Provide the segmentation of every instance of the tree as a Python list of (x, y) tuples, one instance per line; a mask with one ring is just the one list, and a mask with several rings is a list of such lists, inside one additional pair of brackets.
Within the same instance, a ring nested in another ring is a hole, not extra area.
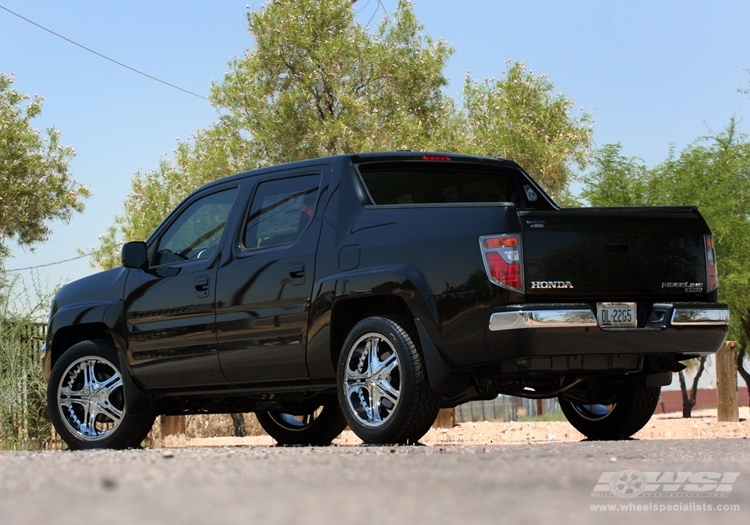
[(686, 362), (688, 366), (688, 370), (695, 367), (697, 362), (698, 368), (693, 379), (692, 387), (688, 393), (684, 371), (680, 371), (678, 374), (679, 381), (682, 393), (683, 403), (683, 418), (691, 418), (692, 410), (696, 403), (699, 378), (702, 374), (705, 368), (707, 356), (702, 356), (700, 358)]
[(582, 180), (584, 187), (579, 196), (594, 206), (639, 206), (648, 205), (650, 201), (650, 193), (649, 189), (651, 173), (642, 160), (634, 157), (624, 157), (621, 153), (621, 144), (608, 144), (593, 152), (590, 163), (591, 169), (583, 175)]
[(509, 158), (518, 162), (527, 171), (553, 196), (560, 197), (567, 189), (573, 164), (584, 168), (590, 152), (593, 128), (591, 115), (583, 111), (579, 117), (572, 116), (574, 102), (563, 94), (554, 92), (554, 84), (544, 75), (534, 75), (523, 62), (507, 61), (507, 70), (501, 79), (486, 79), (482, 84), (468, 76), (463, 87), (467, 140), (465, 151), (480, 155)]
[(41, 114), (43, 98), (18, 93), (13, 87), (14, 77), (0, 72), (0, 258), (8, 255), (7, 241), (14, 240), (21, 246), (31, 246), (46, 241), (51, 233), (48, 222), (55, 219), (67, 222), (74, 211), (83, 211), (83, 200), (89, 196), (89, 190), (73, 181), (69, 169), (69, 161), (75, 154), (73, 147), (60, 145), (60, 132), (53, 127), (48, 129), (45, 137), (32, 127), (32, 120)]
[(224, 112), (220, 122), (229, 128), (241, 130), (252, 138), (253, 156), (265, 165), (336, 154), (374, 150), (429, 149), (442, 142), (445, 116), (452, 113), (452, 101), (444, 96), (442, 89), (448, 83), (442, 72), (452, 50), (446, 43), (423, 35), (410, 2), (401, 0), (391, 18), (385, 18), (373, 33), (356, 22), (350, 0), (275, 0), (262, 9), (248, 14), (249, 31), (255, 38), (255, 48), (231, 62), (231, 70), (221, 82), (213, 84), (210, 98), (213, 105)]

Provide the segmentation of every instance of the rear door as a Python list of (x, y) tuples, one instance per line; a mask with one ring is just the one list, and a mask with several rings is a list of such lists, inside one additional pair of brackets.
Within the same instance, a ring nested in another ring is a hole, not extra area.
[(217, 323), (221, 368), (229, 382), (249, 382), (300, 379), (307, 378), (306, 346), (309, 311), (314, 279), (314, 264), (323, 212), (319, 205), (320, 194), (330, 176), (328, 166), (269, 175), (257, 181), (238, 235), (233, 241), (233, 259), (219, 269), (217, 295)]

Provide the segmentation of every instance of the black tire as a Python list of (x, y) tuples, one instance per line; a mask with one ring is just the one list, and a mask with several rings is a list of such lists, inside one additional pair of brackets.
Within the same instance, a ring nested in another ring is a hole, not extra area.
[(591, 440), (616, 440), (627, 439), (645, 426), (653, 414), (658, 402), (661, 387), (651, 387), (635, 381), (622, 383), (620, 391), (615, 402), (607, 405), (601, 404), (584, 404), (559, 398), (560, 407), (571, 425)]
[(298, 415), (275, 411), (260, 411), (256, 412), (257, 419), (263, 429), (282, 446), (310, 445), (315, 446), (328, 446), (345, 428), (347, 423), (338, 405), (324, 405), (314, 411)]
[(353, 432), (367, 444), (414, 444), (428, 431), (435, 419), (439, 409), (438, 394), (431, 390), (421, 356), (416, 346), (418, 338), (411, 322), (405, 318), (384, 316), (366, 318), (353, 327), (346, 339), (339, 357), (337, 372), (338, 392), (341, 409)]
[(151, 428), (156, 416), (136, 416), (128, 414), (125, 409), (125, 396), (117, 352), (109, 342), (101, 340), (80, 342), (64, 352), (53, 368), (48, 384), (47, 395), (49, 414), (55, 429), (71, 450), (106, 448), (111, 449), (122, 449), (139, 447)]

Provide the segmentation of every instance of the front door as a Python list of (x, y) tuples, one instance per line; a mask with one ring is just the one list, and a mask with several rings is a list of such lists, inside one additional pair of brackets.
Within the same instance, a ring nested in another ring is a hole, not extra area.
[(129, 356), (136, 378), (147, 387), (175, 387), (225, 383), (219, 364), (215, 320), (215, 298), (218, 266), (221, 259), (223, 234), (238, 191), (236, 187), (199, 196), (184, 204), (183, 209), (149, 246), (150, 269), (146, 270), (131, 269), (125, 285), (124, 306), (129, 344)]

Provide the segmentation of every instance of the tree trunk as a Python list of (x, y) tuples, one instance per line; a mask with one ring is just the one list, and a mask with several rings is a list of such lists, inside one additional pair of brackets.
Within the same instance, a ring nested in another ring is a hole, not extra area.
[(235, 437), (246, 437), (246, 431), (245, 422), (243, 414), (239, 413), (232, 413), (231, 416), (234, 428)]
[(697, 399), (698, 382), (705, 368), (705, 363), (708, 356), (702, 356), (699, 361), (699, 368), (694, 378), (690, 392), (688, 393), (684, 372), (680, 371), (678, 375), (683, 399), (683, 418), (691, 418), (692, 410), (696, 403)]

